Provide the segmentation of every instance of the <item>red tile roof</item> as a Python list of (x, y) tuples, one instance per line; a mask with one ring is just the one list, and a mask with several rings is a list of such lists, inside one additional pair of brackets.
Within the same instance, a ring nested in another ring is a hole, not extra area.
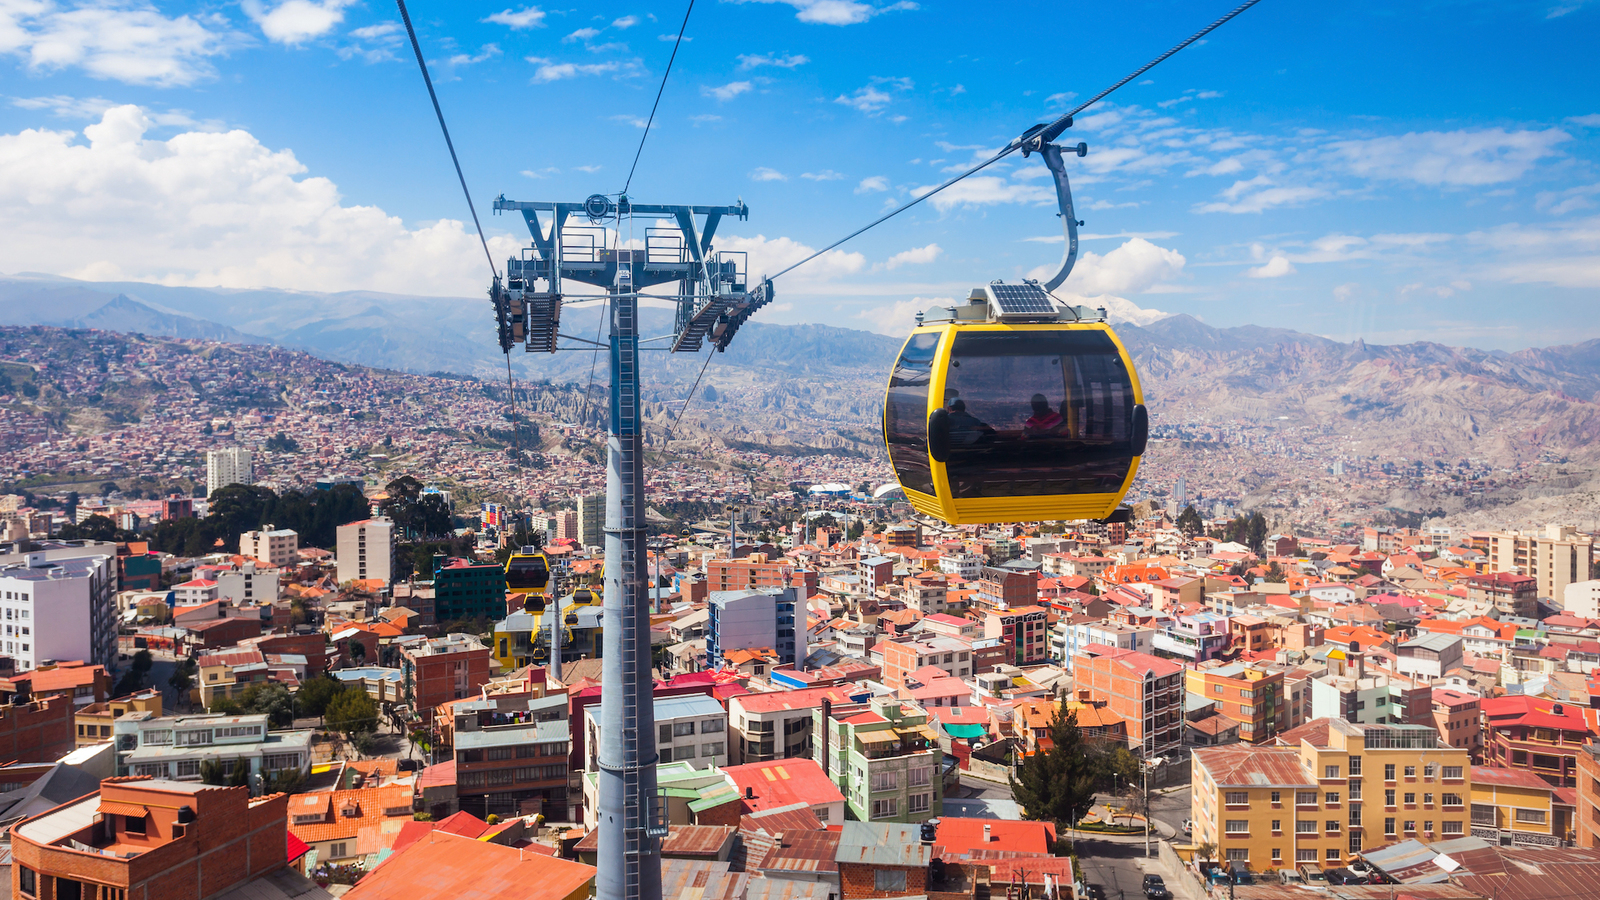
[(802, 758), (788, 759), (726, 767), (722, 772), (737, 789), (747, 810), (755, 812), (801, 803), (812, 806), (844, 801), (843, 795), (814, 760)]
[(345, 894), (347, 900), (411, 900), (418, 897), (455, 897), (476, 900), (562, 900), (576, 893), (587, 891), (597, 870), (578, 863), (435, 830), (402, 851), (392, 855)]
[[(944, 848), (946, 855), (962, 856), (977, 848), (1000, 849), (1048, 855), (1055, 840), (1054, 828), (1050, 823), (1034, 821), (1018, 821), (991, 819), (946, 817), (938, 820), (935, 842)], [(988, 838), (985, 842), (985, 825), (989, 828)]]

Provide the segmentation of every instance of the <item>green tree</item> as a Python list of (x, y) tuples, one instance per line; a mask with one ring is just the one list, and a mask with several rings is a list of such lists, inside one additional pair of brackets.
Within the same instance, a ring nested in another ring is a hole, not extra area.
[(1076, 711), (1067, 710), (1064, 700), (1052, 717), (1050, 725), (1052, 748), (1027, 757), (1017, 774), (1009, 778), (1013, 795), (1023, 809), (1027, 819), (1066, 823), (1075, 815), (1081, 815), (1093, 805), (1093, 798), (1103, 771), (1103, 755), (1085, 741), (1077, 723)]
[(1280, 584), (1285, 583), (1287, 579), (1287, 575), (1280, 565), (1275, 561), (1270, 563), (1264, 576), (1264, 580), (1268, 583)]
[(1204, 530), (1204, 526), (1200, 516), (1192, 506), (1186, 506), (1184, 510), (1179, 514), (1176, 524), (1180, 531), (1188, 538), (1192, 539), (1202, 534)]
[(376, 704), (363, 689), (356, 687), (347, 687), (329, 701), (323, 717), (327, 727), (351, 736), (361, 733), (369, 733), (376, 730), (378, 713)]
[(88, 540), (112, 542), (118, 542), (137, 538), (136, 534), (118, 528), (113, 520), (103, 515), (96, 514), (86, 517), (82, 523), (66, 523), (58, 532), (59, 537), (66, 540)]
[(1244, 542), (1256, 553), (1262, 552), (1267, 534), (1267, 523), (1262, 513), (1256, 512), (1251, 515), (1247, 523)]
[(332, 676), (322, 675), (304, 682), (296, 695), (296, 703), (299, 714), (303, 716), (324, 716), (327, 708), (331, 701), (344, 690), (344, 685)]

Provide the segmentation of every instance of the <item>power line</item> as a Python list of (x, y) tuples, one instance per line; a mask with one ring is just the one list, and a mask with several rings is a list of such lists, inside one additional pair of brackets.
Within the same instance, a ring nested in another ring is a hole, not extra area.
[(768, 277), (773, 280), (832, 250), (887, 220), (914, 206), (1024, 147), (1024, 142), (1037, 136), (1050, 141), (1072, 123), (1072, 118), (1121, 87), (1256, 4), (1260, 0), (1248, 0), (1167, 51), (1057, 119), (1047, 126), (1034, 126), (995, 155), (881, 216), (858, 230)]
[(683, 39), (687, 24), (694, 5), (694, 0), (690, 0), (667, 66), (664, 72), (661, 84), (654, 102), (631, 167), (622, 193), (626, 195), (646, 141), (677, 53)]
[(669, 442), (675, 434), (676, 429), (693, 400), (695, 392), (711, 360), (716, 356), (712, 351), (707, 357), (690, 391), (672, 424), (669, 430), (667, 438)]

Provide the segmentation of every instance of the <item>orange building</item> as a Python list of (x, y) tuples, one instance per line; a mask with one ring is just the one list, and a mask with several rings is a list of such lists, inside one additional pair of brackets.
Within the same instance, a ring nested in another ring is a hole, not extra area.
[(1289, 729), (1290, 716), (1284, 685), (1284, 672), (1249, 663), (1235, 663), (1216, 667), (1192, 669), (1187, 672), (1188, 692), (1200, 695), (1213, 702), (1221, 715), (1239, 724), (1239, 738), (1243, 742), (1260, 744), (1270, 742), (1279, 732)]
[(1126, 722), (1129, 746), (1148, 758), (1177, 750), (1182, 743), (1185, 693), (1182, 666), (1175, 662), (1136, 652), (1091, 643), (1083, 648), (1082, 655), (1074, 658), (1073, 671), (1079, 689), (1087, 690), (1091, 699), (1104, 703), (1111, 712)]
[(818, 580), (816, 571), (796, 569), (791, 561), (785, 559), (771, 560), (766, 554), (753, 553), (746, 557), (733, 559), (711, 559), (706, 565), (706, 584), (709, 591), (738, 591), (774, 587), (779, 588), (792, 586), (805, 588), (808, 597), (817, 592)]

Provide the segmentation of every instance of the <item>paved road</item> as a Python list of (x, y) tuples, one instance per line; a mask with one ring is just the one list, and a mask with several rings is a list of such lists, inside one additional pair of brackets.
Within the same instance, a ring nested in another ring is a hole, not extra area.
[[(1143, 858), (1144, 848), (1142, 844), (1121, 844), (1104, 841), (1079, 839), (1076, 844), (1086, 883), (1100, 886), (1108, 900), (1143, 900), (1142, 882), (1146, 862)], [(1152, 871), (1160, 872), (1154, 859), (1148, 862)]]
[(1013, 799), (1009, 786), (996, 783), (972, 777), (968, 775), (959, 776), (961, 790), (954, 796), (958, 799), (984, 799), (988, 800), (1001, 799)]

